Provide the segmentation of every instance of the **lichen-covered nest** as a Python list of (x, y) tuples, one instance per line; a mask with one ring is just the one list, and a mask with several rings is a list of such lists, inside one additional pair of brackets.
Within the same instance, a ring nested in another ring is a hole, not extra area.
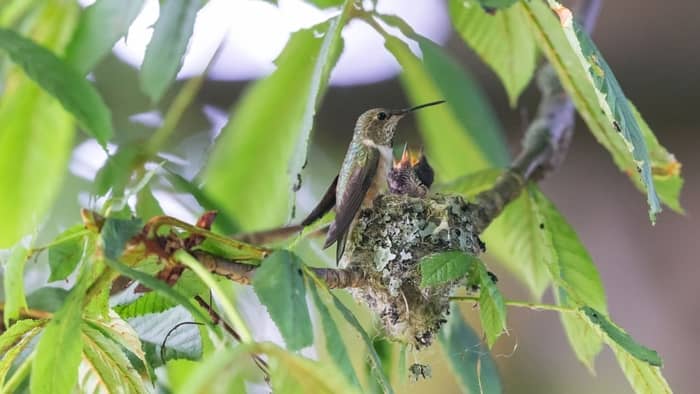
[(449, 312), (449, 297), (461, 281), (457, 280), (443, 285), (422, 288), (419, 263), (423, 257), (431, 254), (457, 250), (476, 255), (483, 253), (484, 245), (475, 233), (472, 223), (473, 207), (459, 196), (435, 194), (424, 198), (415, 198), (404, 195), (382, 195), (377, 197), (372, 208), (361, 211), (357, 221), (348, 239), (341, 266), (361, 268), (366, 274), (368, 285), (350, 290), (355, 298), (367, 304), (382, 321), (386, 334), (392, 339), (411, 344), (418, 348), (430, 345), (433, 339)]

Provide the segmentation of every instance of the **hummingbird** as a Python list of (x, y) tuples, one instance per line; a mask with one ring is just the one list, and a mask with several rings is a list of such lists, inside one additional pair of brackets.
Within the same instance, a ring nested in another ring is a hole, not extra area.
[(393, 158), (392, 145), (398, 121), (406, 115), (419, 109), (443, 103), (444, 99), (404, 109), (397, 110), (378, 108), (368, 110), (359, 117), (356, 123), (352, 140), (345, 156), (341, 169), (315, 209), (301, 222), (302, 226), (309, 225), (335, 207), (336, 216), (329, 228), (324, 246), (325, 249), (337, 241), (336, 260), (340, 261), (344, 251), (346, 239), (360, 209), (371, 207), (374, 199), (386, 186), (388, 173), (392, 166)]
[(425, 197), (434, 180), (434, 172), (422, 150), (416, 152), (409, 150), (405, 144), (400, 161), (394, 160), (393, 165), (387, 177), (388, 188), (390, 193), (407, 195), (411, 197)]

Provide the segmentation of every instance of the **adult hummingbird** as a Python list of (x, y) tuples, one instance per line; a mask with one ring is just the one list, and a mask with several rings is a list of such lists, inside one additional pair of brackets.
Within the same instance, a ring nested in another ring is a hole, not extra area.
[(335, 206), (336, 217), (329, 228), (324, 246), (325, 249), (337, 241), (336, 257), (338, 262), (344, 253), (345, 242), (357, 215), (360, 210), (371, 206), (374, 199), (386, 186), (387, 175), (392, 165), (393, 158), (392, 145), (398, 121), (407, 114), (422, 108), (443, 103), (441, 100), (405, 109), (395, 110), (380, 108), (371, 109), (363, 113), (356, 122), (353, 137), (339, 173), (317, 206), (301, 224), (305, 226), (313, 222)]

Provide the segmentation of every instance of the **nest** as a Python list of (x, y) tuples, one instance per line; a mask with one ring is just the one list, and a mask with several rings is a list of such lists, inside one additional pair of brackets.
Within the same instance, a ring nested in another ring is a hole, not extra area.
[(421, 288), (420, 260), (425, 256), (437, 253), (457, 250), (476, 255), (483, 253), (484, 245), (477, 235), (473, 225), (474, 205), (465, 202), (461, 196), (435, 194), (425, 198), (416, 198), (405, 195), (379, 195), (371, 208), (361, 211), (347, 242), (341, 266), (359, 268), (366, 274), (367, 284), (363, 287), (350, 290), (354, 298), (365, 303), (380, 318), (387, 337), (401, 342), (412, 344), (417, 348), (429, 346), (449, 313), (449, 297), (464, 280), (457, 280), (433, 287)]

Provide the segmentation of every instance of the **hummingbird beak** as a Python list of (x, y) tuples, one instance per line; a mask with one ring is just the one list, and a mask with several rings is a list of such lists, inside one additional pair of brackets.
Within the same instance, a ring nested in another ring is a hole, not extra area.
[(391, 115), (393, 116), (397, 116), (397, 115), (401, 117), (411, 112), (427, 107), (440, 104), (445, 103), (445, 100), (441, 100), (432, 102), (424, 104), (423, 104), (409, 108), (399, 110), (395, 110), (391, 111)]

